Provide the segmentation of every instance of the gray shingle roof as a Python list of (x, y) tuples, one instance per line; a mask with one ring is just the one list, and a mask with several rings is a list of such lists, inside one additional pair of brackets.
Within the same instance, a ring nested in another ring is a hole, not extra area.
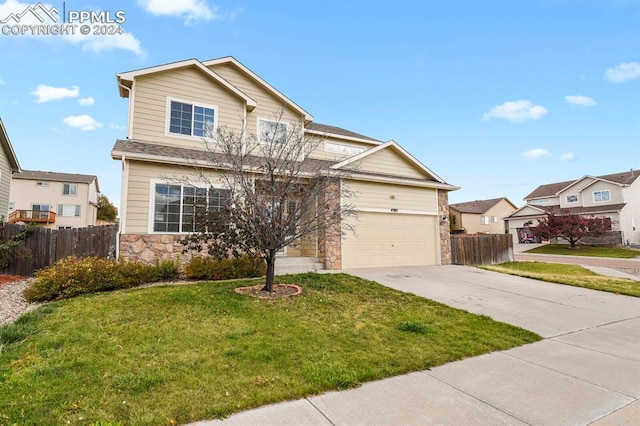
[(76, 174), (46, 171), (22, 170), (22, 172), (13, 174), (12, 179), (24, 179), (33, 180), (52, 181), (76, 183), (84, 183), (89, 184), (98, 178), (94, 175)]
[[(528, 195), (523, 198), (528, 199), (553, 196), (558, 192), (581, 179), (576, 179), (576, 180), (553, 183), (541, 185)], [(627, 171), (595, 177), (624, 185), (632, 184), (640, 175), (640, 171)]]
[[(507, 199), (504, 197), (500, 198), (491, 199), (485, 200), (477, 200), (468, 202), (464, 202), (452, 204), (451, 203), (449, 207), (454, 209), (462, 213), (480, 214), (484, 213), (499, 202)], [(507, 200), (511, 205), (510, 201)]]
[(306, 129), (319, 132), (326, 133), (330, 133), (339, 135), (343, 136), (356, 138), (368, 140), (375, 142), (381, 142), (381, 141), (370, 137), (347, 130), (339, 127), (317, 123), (311, 123), (307, 124)]

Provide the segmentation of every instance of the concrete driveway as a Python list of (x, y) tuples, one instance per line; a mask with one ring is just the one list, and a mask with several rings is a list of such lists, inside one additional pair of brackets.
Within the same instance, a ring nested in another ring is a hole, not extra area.
[(547, 283), (461, 266), (436, 266), (430, 267), (386, 268), (351, 270), (352, 274), (472, 312), (481, 314), (534, 331), (545, 337), (543, 341), (506, 351), (493, 353), (448, 364), (429, 370), (365, 384), (359, 388), (269, 406), (237, 414), (224, 421), (200, 422), (195, 424), (204, 425), (409, 425), (435, 424), (440, 425), (639, 425), (640, 419), (640, 299), (579, 288)]

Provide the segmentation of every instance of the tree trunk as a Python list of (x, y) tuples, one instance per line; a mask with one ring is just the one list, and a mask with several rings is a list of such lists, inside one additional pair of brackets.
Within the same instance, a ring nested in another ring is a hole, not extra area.
[(275, 270), (275, 263), (276, 259), (275, 254), (269, 253), (265, 259), (267, 264), (266, 279), (266, 283), (264, 289), (269, 292), (273, 291), (274, 280)]

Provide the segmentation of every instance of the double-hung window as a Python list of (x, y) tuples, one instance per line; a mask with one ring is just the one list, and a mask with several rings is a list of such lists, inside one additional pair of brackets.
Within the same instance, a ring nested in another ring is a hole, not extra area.
[(481, 224), (484, 225), (488, 225), (489, 223), (489, 216), (485, 215), (482, 215), (481, 218)]
[(225, 189), (200, 187), (178, 184), (156, 183), (154, 189), (154, 201), (153, 232), (198, 232), (204, 230), (203, 215), (208, 211), (220, 211), (230, 198), (230, 191)]
[(77, 184), (69, 183), (64, 183), (62, 186), (62, 195), (71, 196), (76, 196), (77, 194)]
[(610, 200), (610, 191), (608, 190), (604, 190), (602, 191), (595, 191), (593, 192), (593, 196), (594, 202), (609, 202)]
[(287, 134), (288, 131), (287, 124), (281, 122), (259, 119), (259, 142), (264, 143), (269, 143), (273, 142), (280, 143), (286, 143), (288, 135)]
[(216, 112), (214, 106), (197, 105), (191, 103), (169, 100), (169, 121), (168, 132), (172, 134), (200, 137), (212, 136), (215, 129), (215, 124)]

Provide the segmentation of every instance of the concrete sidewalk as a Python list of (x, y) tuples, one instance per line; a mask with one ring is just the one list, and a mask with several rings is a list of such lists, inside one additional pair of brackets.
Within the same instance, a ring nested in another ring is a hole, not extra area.
[(347, 272), (402, 290), (534, 331), (547, 338), (543, 341), (506, 351), (493, 353), (448, 364), (429, 370), (365, 384), (359, 388), (264, 407), (240, 413), (222, 421), (199, 422), (195, 425), (357, 425), (499, 425), (611, 425), (638, 424), (640, 414), (640, 299), (580, 288), (547, 283), (461, 266), (362, 269)]

